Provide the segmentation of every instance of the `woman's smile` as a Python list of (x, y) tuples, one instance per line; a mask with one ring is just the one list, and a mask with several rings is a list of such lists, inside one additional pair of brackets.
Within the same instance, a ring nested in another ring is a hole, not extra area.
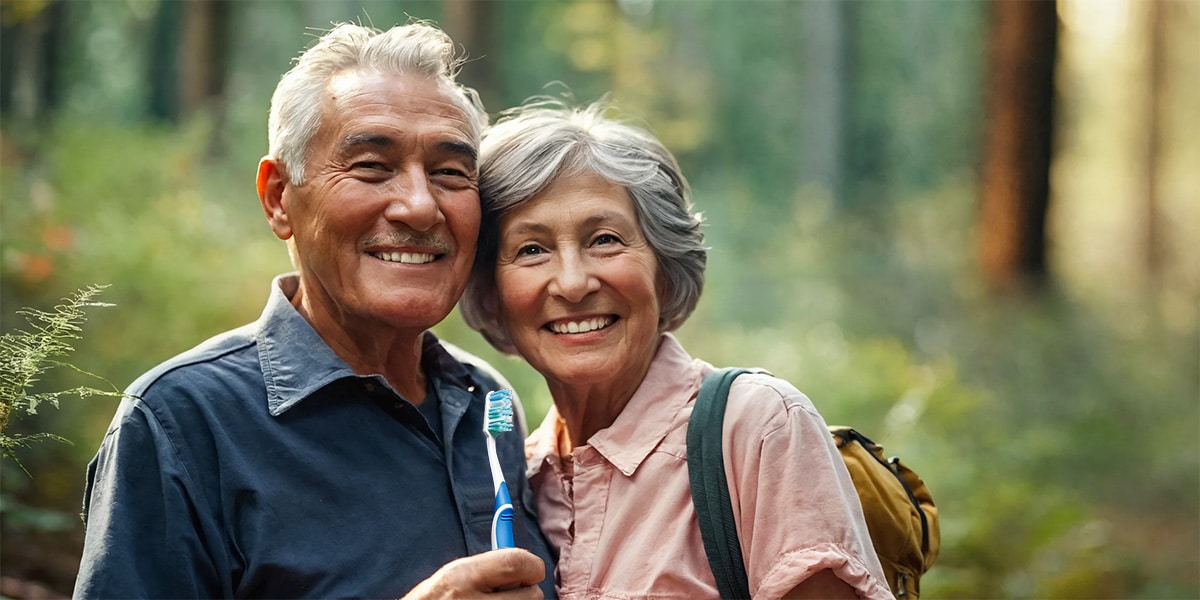
[(581, 319), (566, 319), (549, 323), (546, 327), (551, 331), (557, 334), (573, 334), (586, 333), (607, 328), (614, 323), (617, 319), (615, 315), (608, 315), (604, 316)]

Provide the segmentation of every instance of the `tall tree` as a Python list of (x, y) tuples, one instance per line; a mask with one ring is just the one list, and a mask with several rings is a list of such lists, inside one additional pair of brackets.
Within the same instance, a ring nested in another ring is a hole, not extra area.
[(159, 3), (154, 36), (150, 41), (149, 79), (150, 83), (149, 112), (153, 118), (170, 122), (177, 122), (201, 110), (212, 109), (220, 119), (221, 101), (225, 90), (228, 61), (232, 3), (221, 0), (192, 0), (188, 2), (163, 1)]
[(465, 52), (469, 60), (463, 67), (460, 80), (478, 91), (486, 107), (499, 106), (499, 88), (494, 74), (498, 72), (500, 59), (497, 54), (500, 49), (494, 36), (496, 12), (498, 7), (496, 2), (480, 0), (445, 0), (443, 4), (443, 28)]
[(978, 234), (980, 268), (987, 282), (996, 290), (1044, 284), (1047, 276), (1046, 217), (1049, 205), (1051, 164), (1054, 138), (1055, 72), (1058, 32), (1057, 1), (1017, 1), (993, 2), (987, 51), (986, 109)]
[(69, 38), (70, 3), (65, 0), (46, 0), (35, 2), (4, 4), (0, 13), (0, 110), (7, 116), (15, 112), (42, 122), (49, 120), (60, 107), (63, 96), (65, 51)]
[(843, 202), (844, 165), (844, 150), (847, 133), (845, 129), (846, 112), (849, 105), (846, 73), (850, 63), (849, 3), (837, 2), (809, 2), (801, 5), (801, 24), (805, 42), (804, 66), (805, 100), (800, 106), (802, 138), (798, 147), (805, 149), (801, 165), (804, 175), (827, 190), (835, 202)]
[(1143, 240), (1145, 268), (1150, 281), (1149, 289), (1156, 290), (1160, 282), (1163, 257), (1160, 227), (1161, 211), (1160, 188), (1158, 184), (1158, 166), (1163, 154), (1163, 113), (1160, 99), (1165, 93), (1167, 72), (1166, 65), (1167, 15), (1168, 6), (1160, 0), (1149, 0), (1146, 4), (1147, 12), (1147, 36), (1149, 47), (1145, 129), (1147, 137), (1144, 158), (1145, 195)]

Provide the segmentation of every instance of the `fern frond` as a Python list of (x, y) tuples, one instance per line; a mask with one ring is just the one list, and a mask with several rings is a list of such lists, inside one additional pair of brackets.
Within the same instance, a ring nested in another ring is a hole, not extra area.
[[(27, 307), (18, 310), (17, 314), (23, 316), (28, 324), (28, 328), (0, 335), (0, 453), (11, 458), (13, 449), (27, 445), (29, 441), (44, 439), (63, 439), (51, 434), (38, 434), (30, 436), (12, 437), (3, 434), (13, 416), (23, 414), (36, 414), (39, 405), (48, 402), (56, 407), (61, 396), (121, 395), (110, 382), (59, 359), (67, 356), (75, 350), (71, 341), (80, 339), (87, 308), (113, 306), (94, 299), (108, 286), (92, 284), (76, 291), (64, 299), (49, 312)], [(29, 389), (48, 371), (59, 367), (67, 367), (105, 382), (113, 391), (100, 390), (84, 386), (62, 391), (30, 394)]]

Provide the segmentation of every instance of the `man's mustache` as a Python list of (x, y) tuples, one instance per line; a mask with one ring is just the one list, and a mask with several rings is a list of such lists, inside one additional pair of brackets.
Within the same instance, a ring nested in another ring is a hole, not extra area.
[(383, 234), (376, 234), (363, 241), (364, 245), (371, 246), (395, 246), (399, 247), (408, 246), (434, 250), (440, 252), (448, 252), (453, 248), (453, 244), (438, 233), (409, 230), (394, 231)]

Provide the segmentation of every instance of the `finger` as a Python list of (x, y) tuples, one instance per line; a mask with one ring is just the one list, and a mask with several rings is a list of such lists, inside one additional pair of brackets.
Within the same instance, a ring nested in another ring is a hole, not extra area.
[(545, 564), (540, 558), (524, 549), (512, 548), (486, 552), (473, 556), (480, 591), (488, 591), (518, 587), (535, 586), (545, 578)]
[(494, 592), (487, 596), (488, 599), (504, 600), (542, 600), (544, 596), (541, 589), (535, 585)]

